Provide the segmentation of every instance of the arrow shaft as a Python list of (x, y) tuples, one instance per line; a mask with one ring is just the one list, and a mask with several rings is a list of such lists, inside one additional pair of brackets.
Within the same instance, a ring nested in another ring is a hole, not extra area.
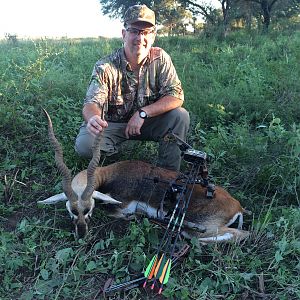
[[(183, 201), (184, 203), (184, 193), (186, 189), (188, 182), (189, 181), (187, 181), (184, 186), (178, 197), (176, 204), (163, 236), (160, 244), (157, 251), (156, 256), (157, 258), (162, 249), (165, 241), (167, 236), (166, 247), (169, 247), (169, 243), (170, 237), (174, 231), (176, 227), (176, 225), (178, 221), (178, 215), (177, 217), (170, 232), (169, 231), (174, 218), (178, 209), (180, 202)], [(144, 283), (144, 287), (146, 285), (147, 281), (147, 279), (151, 279), (153, 275), (154, 270), (161, 264), (159, 262), (157, 266), (156, 267), (156, 262), (157, 260), (152, 259), (146, 270), (145, 275), (146, 279)], [(168, 231), (169, 235), (167, 238)]]
[[(172, 247), (170, 251), (170, 257), (172, 257), (174, 253), (177, 241), (185, 218), (188, 207), (193, 193), (195, 185), (195, 180), (193, 180), (193, 182), (191, 189), (190, 189), (188, 197), (184, 197), (185, 199), (184, 203), (180, 209), (180, 214), (179, 212), (178, 216), (182, 215), (175, 239), (175, 240)], [(159, 280), (161, 284), (160, 286), (159, 293), (159, 295), (162, 291), (163, 286), (168, 280), (169, 279), (165, 280), (167, 273), (165, 272), (160, 276)], [(193, 174), (193, 179), (198, 175), (200, 167), (200, 163), (191, 174)], [(154, 286), (155, 283), (157, 279), (157, 275), (154, 282), (152, 286)], [(169, 263), (170, 259), (169, 258), (166, 264), (166, 265)], [(163, 270), (164, 270), (168, 267), (166, 266), (165, 266)], [(195, 165), (192, 166), (195, 167)]]
[[(152, 270), (155, 269), (154, 273), (155, 277), (151, 289), (153, 289), (158, 279), (161, 283), (160, 292), (162, 291), (163, 284), (167, 283), (169, 277), (168, 266), (171, 262), (171, 259), (174, 253), (176, 245), (185, 217), (191, 198), (195, 185), (195, 180), (199, 172), (201, 164), (193, 164), (191, 170), (183, 188), (179, 196), (174, 209), (166, 230), (163, 237), (157, 252), (156, 257), (158, 258), (159, 254), (162, 250), (164, 241), (168, 232), (169, 234), (165, 246), (165, 250), (157, 264), (153, 263), (153, 258), (149, 264), (152, 264), (150, 274), (150, 275), (154, 276)], [(178, 227), (177, 232), (173, 246), (171, 246), (172, 234), (175, 230), (180, 219), (180, 222)], [(190, 190), (187, 198), (185, 194), (187, 189), (187, 185), (192, 182), (192, 187)], [(174, 218), (177, 212), (177, 215), (172, 228), (169, 232), (170, 227)], [(169, 258), (166, 263), (162, 258), (166, 258), (167, 253), (170, 253)], [(147, 282), (148, 278), (145, 279), (144, 286), (145, 286)], [(182, 204), (179, 209), (179, 205), (182, 201)]]

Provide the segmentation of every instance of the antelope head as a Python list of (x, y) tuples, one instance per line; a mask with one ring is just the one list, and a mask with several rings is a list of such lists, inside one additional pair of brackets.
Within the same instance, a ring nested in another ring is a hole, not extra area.
[[(88, 229), (88, 224), (92, 215), (93, 210), (95, 206), (95, 199), (100, 200), (106, 203), (119, 204), (120, 202), (102, 193), (95, 191), (95, 171), (98, 165), (101, 156), (100, 149), (100, 145), (101, 133), (96, 136), (93, 148), (93, 156), (85, 173), (79, 173), (72, 182), (71, 172), (64, 162), (62, 148), (55, 136), (50, 116), (44, 108), (43, 110), (48, 120), (48, 135), (55, 152), (55, 159), (56, 165), (62, 176), (62, 181), (63, 193), (53, 196), (42, 201), (38, 201), (38, 203), (47, 204), (54, 204), (62, 201), (66, 201), (66, 207), (75, 226), (75, 234), (77, 238), (81, 238), (87, 235)], [(82, 177), (86, 175), (85, 179)]]

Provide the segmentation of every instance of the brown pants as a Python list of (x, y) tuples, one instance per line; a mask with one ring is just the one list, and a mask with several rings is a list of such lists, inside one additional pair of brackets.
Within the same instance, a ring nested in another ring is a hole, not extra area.
[[(165, 168), (173, 170), (179, 170), (181, 161), (181, 152), (176, 142), (165, 141), (163, 138), (170, 129), (183, 140), (185, 140), (189, 126), (190, 120), (188, 112), (183, 108), (177, 108), (159, 116), (146, 119), (141, 129), (141, 135), (133, 137), (130, 137), (130, 140), (153, 141), (159, 142), (158, 159), (158, 165)], [(105, 152), (108, 156), (117, 153), (122, 142), (126, 141), (125, 130), (127, 123), (118, 123), (108, 122), (108, 127), (104, 130), (100, 146), (101, 151)], [(75, 150), (79, 155), (90, 158), (92, 155), (92, 149), (94, 138), (87, 130), (84, 122), (79, 131), (75, 144)]]

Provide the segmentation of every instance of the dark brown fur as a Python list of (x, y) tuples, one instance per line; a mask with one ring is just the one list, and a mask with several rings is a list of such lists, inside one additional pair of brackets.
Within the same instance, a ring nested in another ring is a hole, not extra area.
[[(96, 182), (95, 189), (103, 193), (109, 194), (113, 198), (123, 203), (118, 205), (119, 212), (127, 207), (133, 200), (145, 203), (156, 209), (159, 209), (161, 201), (168, 186), (168, 182), (177, 178), (179, 173), (157, 167), (141, 161), (123, 161), (104, 167), (97, 167), (95, 173)], [(185, 220), (205, 226), (207, 232), (203, 233), (194, 232), (193, 234), (200, 238), (211, 237), (226, 233), (230, 233), (234, 235), (233, 239), (240, 239), (245, 237), (247, 233), (241, 230), (228, 228), (227, 225), (238, 216), (242, 215), (244, 211), (240, 203), (222, 188), (217, 186), (212, 200), (206, 197), (206, 188), (196, 183), (192, 196)], [(83, 184), (82, 189), (84, 189), (86, 175), (86, 171), (81, 171), (73, 180), (73, 186), (75, 181), (77, 185), (81, 182)], [(165, 210), (174, 208), (174, 203), (164, 203)], [(155, 183), (153, 178), (158, 178), (159, 180), (166, 181), (166, 183)], [(120, 213), (112, 212), (111, 216), (120, 217)], [(187, 230), (190, 235), (191, 230)]]

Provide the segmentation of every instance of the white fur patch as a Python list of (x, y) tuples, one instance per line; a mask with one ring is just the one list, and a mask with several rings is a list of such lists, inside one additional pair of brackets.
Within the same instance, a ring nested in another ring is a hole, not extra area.
[(125, 215), (130, 215), (135, 214), (137, 206), (137, 202), (135, 201), (131, 201), (126, 207), (120, 210), (121, 213)]
[(233, 218), (229, 220), (229, 222), (224, 226), (227, 227), (228, 227), (236, 221), (239, 216), (238, 230), (239, 229), (241, 229), (243, 224), (243, 216), (241, 212), (237, 213), (233, 216)]
[(136, 201), (132, 201), (125, 207), (127, 208), (123, 208), (120, 212), (125, 215), (132, 215), (136, 213), (144, 214), (145, 215), (151, 218), (157, 218), (158, 210), (145, 203)]
[(213, 242), (226, 241), (232, 239), (233, 235), (232, 233), (227, 233), (229, 232), (225, 233), (226, 234), (211, 237), (199, 238), (199, 241), (208, 242)]

